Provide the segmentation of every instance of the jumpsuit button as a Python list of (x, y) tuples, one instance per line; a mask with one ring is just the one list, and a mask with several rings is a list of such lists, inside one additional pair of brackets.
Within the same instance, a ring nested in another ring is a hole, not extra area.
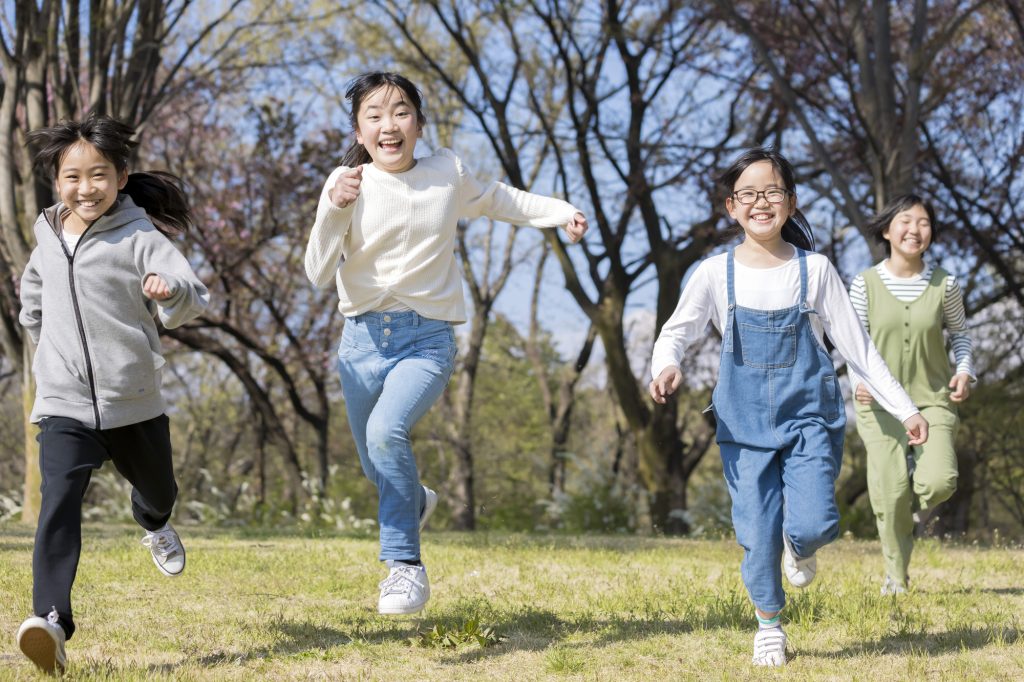
[(389, 345), (387, 341), (383, 341), (385, 342), (382, 342), (381, 346), (385, 348)]
[(391, 317), (388, 315), (384, 315), (383, 320), (383, 321), (387, 323), (391, 321)]
[(386, 336), (390, 336), (391, 335), (391, 331), (389, 328), (385, 328), (382, 333)]

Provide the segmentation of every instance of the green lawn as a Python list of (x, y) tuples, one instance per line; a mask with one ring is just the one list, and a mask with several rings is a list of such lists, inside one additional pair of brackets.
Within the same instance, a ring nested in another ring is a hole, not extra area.
[[(750, 665), (754, 620), (738, 575), (739, 550), (732, 541), (427, 533), (424, 554), (432, 584), (432, 600), (421, 617), (387, 618), (375, 614), (377, 582), (384, 577), (374, 538), (318, 537), (179, 527), (189, 554), (186, 575), (174, 580), (157, 572), (133, 527), (89, 525), (75, 592), (77, 634), (68, 646), (69, 680), (211, 679), (478, 680), (693, 680), (716, 679), (963, 680), (1024, 679), (1024, 643), (1020, 637), (1024, 606), (1024, 557), (1019, 549), (921, 543), (914, 558), (912, 594), (899, 599), (878, 596), (881, 560), (877, 543), (842, 540), (820, 552), (818, 580), (806, 592), (792, 592), (784, 617), (791, 664), (782, 670), (755, 669)], [(0, 524), (0, 631), (0, 680), (37, 678), (34, 667), (17, 650), (13, 633), (30, 610), (32, 535), (24, 526)], [(442, 637), (420, 636), (436, 626), (461, 631), (471, 618), (500, 638), (495, 644), (442, 646)]]

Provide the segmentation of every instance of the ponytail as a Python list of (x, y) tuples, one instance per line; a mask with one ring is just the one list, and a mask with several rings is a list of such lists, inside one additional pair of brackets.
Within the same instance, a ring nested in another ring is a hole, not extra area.
[(365, 164), (370, 163), (372, 159), (369, 153), (363, 145), (357, 142), (353, 142), (352, 146), (347, 150), (342, 159), (341, 165), (349, 168), (353, 168)]
[(168, 236), (187, 232), (193, 225), (191, 210), (181, 179), (170, 173), (158, 171), (132, 173), (128, 175), (127, 182), (121, 191), (130, 196), (135, 204), (144, 209), (159, 231)]

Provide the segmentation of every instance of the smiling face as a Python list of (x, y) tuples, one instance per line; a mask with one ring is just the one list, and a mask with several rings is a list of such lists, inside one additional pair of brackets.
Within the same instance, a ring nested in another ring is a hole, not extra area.
[[(766, 245), (771, 245), (782, 239), (781, 234), (783, 226), (796, 209), (796, 196), (788, 191), (780, 174), (772, 163), (766, 159), (752, 163), (747, 167), (737, 179), (733, 188), (733, 195), (726, 199), (726, 208), (729, 214), (743, 229), (746, 237)], [(741, 203), (737, 196), (750, 191), (757, 193), (755, 201), (751, 204)], [(781, 203), (772, 203), (767, 199), (781, 191), (782, 196)]]
[(912, 261), (921, 258), (930, 244), (932, 237), (932, 226), (928, 211), (920, 204), (915, 204), (909, 208), (896, 214), (888, 226), (882, 233), (882, 237), (890, 243), (891, 255)]
[(408, 170), (415, 164), (414, 151), (416, 142), (421, 132), (421, 125), (414, 106), (409, 102), (400, 88), (388, 85), (379, 88), (365, 97), (360, 104), (357, 117), (356, 140), (365, 147), (376, 167), (387, 172), (396, 173)]
[[(119, 190), (123, 188), (127, 181), (127, 171), (118, 172), (114, 164), (88, 142), (80, 141), (69, 148), (61, 160), (55, 183), (58, 195), (73, 217), (69, 227), (83, 229), (107, 212), (116, 201)], [(73, 224), (77, 220), (79, 225)]]

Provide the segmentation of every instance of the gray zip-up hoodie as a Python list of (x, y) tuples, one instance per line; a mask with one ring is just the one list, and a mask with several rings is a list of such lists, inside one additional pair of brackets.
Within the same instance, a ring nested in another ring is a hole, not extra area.
[[(128, 195), (121, 194), (111, 210), (91, 224), (71, 251), (62, 237), (60, 217), (66, 210), (62, 202), (43, 211), (33, 227), (37, 245), (21, 278), (21, 322), (37, 346), (32, 369), (38, 386), (31, 416), (33, 423), (50, 416), (70, 417), (97, 429), (109, 429), (144, 421), (163, 414), (165, 408), (160, 389), (163, 360), (154, 314), (158, 313), (164, 327), (174, 328), (198, 316), (207, 307), (210, 294), (194, 273), (186, 259), (156, 227)], [(173, 292), (167, 300), (155, 302), (144, 296), (142, 288), (146, 275), (160, 275)]]

